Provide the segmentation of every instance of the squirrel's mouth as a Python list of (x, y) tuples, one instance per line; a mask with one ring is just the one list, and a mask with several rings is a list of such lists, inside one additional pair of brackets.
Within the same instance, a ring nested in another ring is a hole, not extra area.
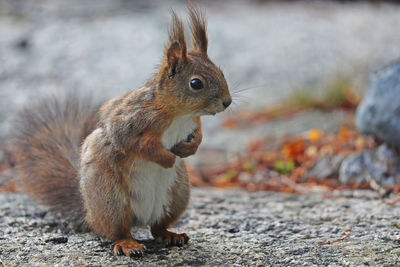
[(213, 116), (217, 114), (218, 113), (225, 111), (226, 109), (227, 108), (223, 107), (222, 102), (220, 105), (216, 104), (212, 104), (207, 106), (202, 109), (202, 115), (213, 115)]
[(218, 112), (217, 111), (203, 110), (202, 114), (200, 115), (210, 115), (215, 116)]

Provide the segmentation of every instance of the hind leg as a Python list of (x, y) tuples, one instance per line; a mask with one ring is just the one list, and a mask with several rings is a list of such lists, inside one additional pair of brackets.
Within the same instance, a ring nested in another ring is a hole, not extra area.
[[(83, 162), (81, 169), (81, 177), (80, 186), (86, 212), (86, 222), (94, 232), (115, 242), (113, 251), (115, 255), (138, 256), (142, 256), (144, 251), (144, 245), (137, 242), (132, 236), (130, 230), (131, 230), (133, 214), (130, 205), (127, 178), (122, 174), (115, 174), (109, 167), (109, 165), (99, 160), (95, 164), (91, 164), (92, 158), (86, 160), (90, 163)], [(87, 148), (84, 145), (83, 149)]]
[(190, 187), (186, 167), (183, 161), (178, 164), (176, 168), (177, 176), (176, 181), (174, 186), (171, 190), (171, 200), (169, 209), (169, 213), (159, 222), (151, 226), (151, 230), (152, 234), (155, 239), (165, 243), (168, 246), (174, 245), (177, 246), (181, 246), (188, 243), (189, 237), (185, 233), (179, 234), (168, 231), (167, 229), (175, 223), (186, 209), (189, 200), (190, 192)]

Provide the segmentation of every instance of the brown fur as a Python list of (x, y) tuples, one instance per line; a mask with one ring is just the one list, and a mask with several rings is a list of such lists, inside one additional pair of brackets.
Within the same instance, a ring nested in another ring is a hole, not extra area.
[[(189, 180), (184, 163), (174, 165), (177, 156), (183, 158), (194, 154), (202, 140), (201, 123), (200, 116), (219, 113), (224, 110), (231, 100), (227, 84), (222, 72), (207, 56), (207, 44), (206, 25), (204, 17), (199, 11), (191, 7), (189, 11), (193, 36), (193, 50), (187, 51), (183, 25), (176, 14), (172, 12), (172, 25), (164, 52), (164, 59), (155, 74), (139, 89), (105, 102), (97, 115), (93, 104), (85, 108), (80, 99), (68, 99), (63, 104), (52, 100), (23, 113), (24, 121), (20, 133), (16, 138), (15, 149), (22, 188), (44, 204), (52, 206), (55, 210), (72, 212), (80, 222), (84, 213), (86, 223), (97, 234), (115, 241), (114, 253), (134, 256), (142, 255), (144, 247), (133, 239), (130, 230), (139, 218), (133, 212), (131, 205), (137, 201), (132, 181), (137, 181), (135, 174), (143, 162), (153, 162), (164, 168), (175, 167), (176, 177), (169, 193), (168, 212), (150, 226), (154, 237), (168, 244), (181, 245), (188, 242), (187, 234), (176, 234), (166, 230), (179, 218), (186, 208), (189, 198)], [(163, 135), (175, 120), (186, 115), (193, 119), (195, 129), (190, 140), (183, 140), (168, 147), (163, 146)], [(192, 79), (199, 79), (203, 84), (203, 88), (198, 90), (191, 89), (190, 83)], [(55, 106), (56, 112), (51, 111)]]

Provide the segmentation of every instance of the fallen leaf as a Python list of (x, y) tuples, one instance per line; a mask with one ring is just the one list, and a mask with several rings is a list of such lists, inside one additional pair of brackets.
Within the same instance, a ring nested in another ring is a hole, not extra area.
[(318, 131), (320, 130), (315, 129), (311, 129), (309, 132), (308, 137), (310, 141), (314, 143), (318, 141), (322, 136), (322, 132)]

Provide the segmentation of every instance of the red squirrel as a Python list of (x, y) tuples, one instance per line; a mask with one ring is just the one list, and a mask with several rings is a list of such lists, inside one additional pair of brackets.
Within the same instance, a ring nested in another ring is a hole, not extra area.
[(86, 226), (97, 234), (114, 242), (114, 255), (142, 256), (145, 248), (131, 236), (131, 227), (149, 225), (154, 238), (168, 245), (183, 246), (190, 238), (184, 233), (178, 234), (167, 230), (177, 221), (187, 207), (190, 189), (187, 171), (183, 159), (195, 153), (202, 139), (200, 115), (212, 115), (224, 111), (232, 101), (224, 74), (207, 56), (208, 43), (205, 17), (197, 8), (188, 7), (192, 37), (192, 49), (187, 49), (182, 22), (172, 10), (172, 24), (162, 63), (148, 81), (140, 88), (105, 102), (101, 107), (93, 102), (91, 98), (70, 94), (63, 100), (55, 98), (44, 100), (37, 105), (22, 111), (19, 117), (12, 149), (14, 154), (18, 185), (40, 203), (50, 206), (53, 210), (62, 212), (78, 225)]

